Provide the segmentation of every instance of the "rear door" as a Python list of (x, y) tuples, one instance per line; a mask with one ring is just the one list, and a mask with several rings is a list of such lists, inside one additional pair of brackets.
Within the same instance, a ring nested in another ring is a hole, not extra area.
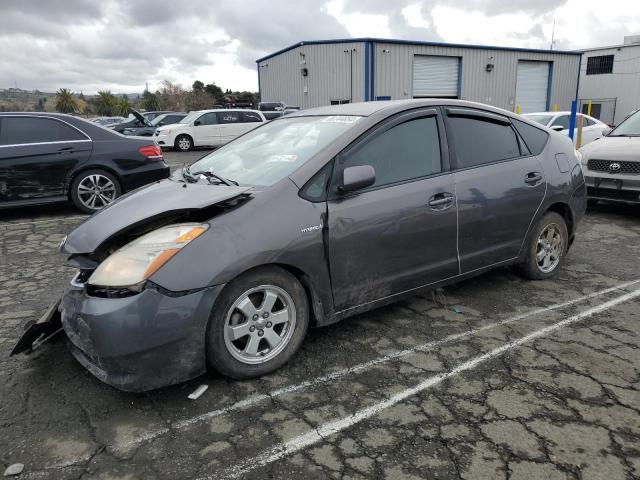
[(73, 126), (61, 120), (52, 117), (10, 116), (1, 116), (0, 121), (0, 202), (19, 202), (59, 197), (64, 195), (69, 172), (88, 159), (91, 153), (92, 143), (88, 136)]
[(519, 253), (530, 224), (544, 197), (546, 188), (540, 156), (532, 155), (516, 133), (508, 117), (469, 108), (446, 108), (447, 133), (452, 160), (458, 205), (458, 246), (462, 274), (515, 258)]
[[(337, 158), (334, 170), (333, 193), (328, 202), (329, 259), (336, 310), (345, 310), (457, 275), (459, 270), (456, 247), (456, 212), (453, 177), (448, 171), (446, 160), (446, 144), (441, 137), (443, 129), (436, 109), (427, 109), (396, 116), (362, 137), (358, 142)], [(337, 190), (344, 168), (357, 165), (372, 165), (376, 172), (376, 181), (374, 185), (363, 190), (342, 195)]]
[(210, 112), (202, 115), (196, 120), (194, 122), (193, 130), (194, 144), (197, 146), (216, 146), (220, 145), (220, 126), (218, 122), (217, 112)]
[(244, 133), (246, 125), (242, 123), (240, 111), (230, 110), (217, 113), (220, 133), (220, 140), (222, 145), (227, 143), (243, 133)]

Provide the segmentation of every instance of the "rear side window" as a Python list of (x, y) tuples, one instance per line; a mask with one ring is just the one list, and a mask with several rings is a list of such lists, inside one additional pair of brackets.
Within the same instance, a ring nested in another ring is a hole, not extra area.
[(534, 155), (539, 155), (543, 150), (548, 139), (548, 135), (545, 131), (518, 120), (512, 118), (512, 123), (524, 141), (530, 152)]
[(459, 168), (467, 168), (518, 157), (521, 155), (517, 137), (510, 125), (463, 116), (449, 116), (448, 121), (450, 126)]
[(375, 170), (376, 179), (374, 187), (395, 183), (438, 173), (442, 171), (438, 129), (436, 117), (425, 117), (410, 120), (395, 126), (367, 141), (354, 152), (349, 154), (343, 161), (343, 167), (362, 165), (371, 165)]
[(25, 117), (1, 117), (0, 122), (0, 145), (24, 144), (33, 143), (59, 142), (79, 140), (87, 140), (87, 137), (74, 128), (58, 120), (47, 118)]
[(262, 119), (259, 114), (258, 114), (254, 112), (241, 112), (241, 116), (242, 122), (247, 123), (258, 122), (262, 122)]
[(218, 117), (218, 123), (225, 124), (234, 123), (238, 123), (241, 121), (240, 118), (240, 112), (231, 111), (229, 112), (219, 112), (217, 113)]

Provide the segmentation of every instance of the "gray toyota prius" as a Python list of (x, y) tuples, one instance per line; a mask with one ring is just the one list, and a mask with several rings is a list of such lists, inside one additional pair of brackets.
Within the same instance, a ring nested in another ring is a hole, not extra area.
[(425, 287), (443, 286), (497, 267), (516, 264), (527, 278), (544, 279), (558, 273), (586, 207), (584, 178), (571, 140), (512, 113), (480, 104), (462, 101), (425, 99), (352, 104), (319, 108), (292, 113), (249, 132), (162, 181), (145, 186), (116, 200), (68, 234), (61, 248), (77, 272), (61, 301), (23, 336), (13, 352), (22, 352), (61, 323), (74, 357), (102, 381), (125, 391), (142, 391), (180, 382), (203, 374), (209, 366), (235, 380), (265, 375), (285, 364), (301, 346), (308, 327), (323, 326), (396, 300)]

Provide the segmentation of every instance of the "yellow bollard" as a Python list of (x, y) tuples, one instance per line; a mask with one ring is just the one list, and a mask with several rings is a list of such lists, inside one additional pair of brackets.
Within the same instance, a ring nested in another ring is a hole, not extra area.
[(590, 116), (591, 116), (592, 106), (592, 101), (590, 100), (588, 100), (587, 107), (587, 115)]
[(558, 110), (558, 106), (555, 102), (552, 107), (552, 111), (557, 112)]
[(516, 105), (515, 112), (516, 114), (520, 114), (521, 113), (520, 106), (518, 105)]
[(577, 125), (576, 127), (577, 131), (576, 138), (576, 142), (575, 146), (576, 150), (580, 148), (582, 143), (582, 137), (583, 119), (582, 115), (577, 115), (576, 121)]

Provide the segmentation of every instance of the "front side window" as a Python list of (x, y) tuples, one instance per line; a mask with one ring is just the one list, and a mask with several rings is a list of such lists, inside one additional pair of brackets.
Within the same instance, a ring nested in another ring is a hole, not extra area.
[(199, 160), (190, 167), (190, 172), (207, 171), (237, 182), (242, 185), (270, 186), (291, 174), (341, 135), (354, 126), (361, 117), (355, 116), (309, 116), (284, 118), (267, 123), (247, 133)]
[(507, 124), (463, 116), (452, 116), (447, 119), (450, 126), (459, 168), (467, 168), (518, 157), (521, 155), (518, 141), (515, 133), (511, 126)]
[(214, 125), (218, 123), (218, 121), (217, 116), (215, 112), (212, 112), (204, 114), (198, 118), (199, 125), (205, 126), (208, 125)]
[(7, 145), (36, 143), (59, 142), (81, 140), (87, 140), (87, 137), (74, 128), (58, 120), (47, 118), (25, 117), (2, 117), (0, 121), (0, 145)]
[(549, 122), (553, 119), (553, 115), (537, 114), (524, 114), (523, 116), (530, 120), (541, 124), (545, 126), (549, 126)]
[(346, 156), (342, 162), (343, 168), (360, 165), (371, 165), (375, 171), (376, 180), (373, 187), (396, 183), (442, 172), (439, 137), (436, 117), (431, 116), (410, 120), (395, 126), (371, 139)]
[(570, 117), (567, 115), (562, 115), (557, 117), (553, 120), (553, 121), (551, 126), (562, 126), (563, 129), (568, 130), (569, 128), (570, 121)]

